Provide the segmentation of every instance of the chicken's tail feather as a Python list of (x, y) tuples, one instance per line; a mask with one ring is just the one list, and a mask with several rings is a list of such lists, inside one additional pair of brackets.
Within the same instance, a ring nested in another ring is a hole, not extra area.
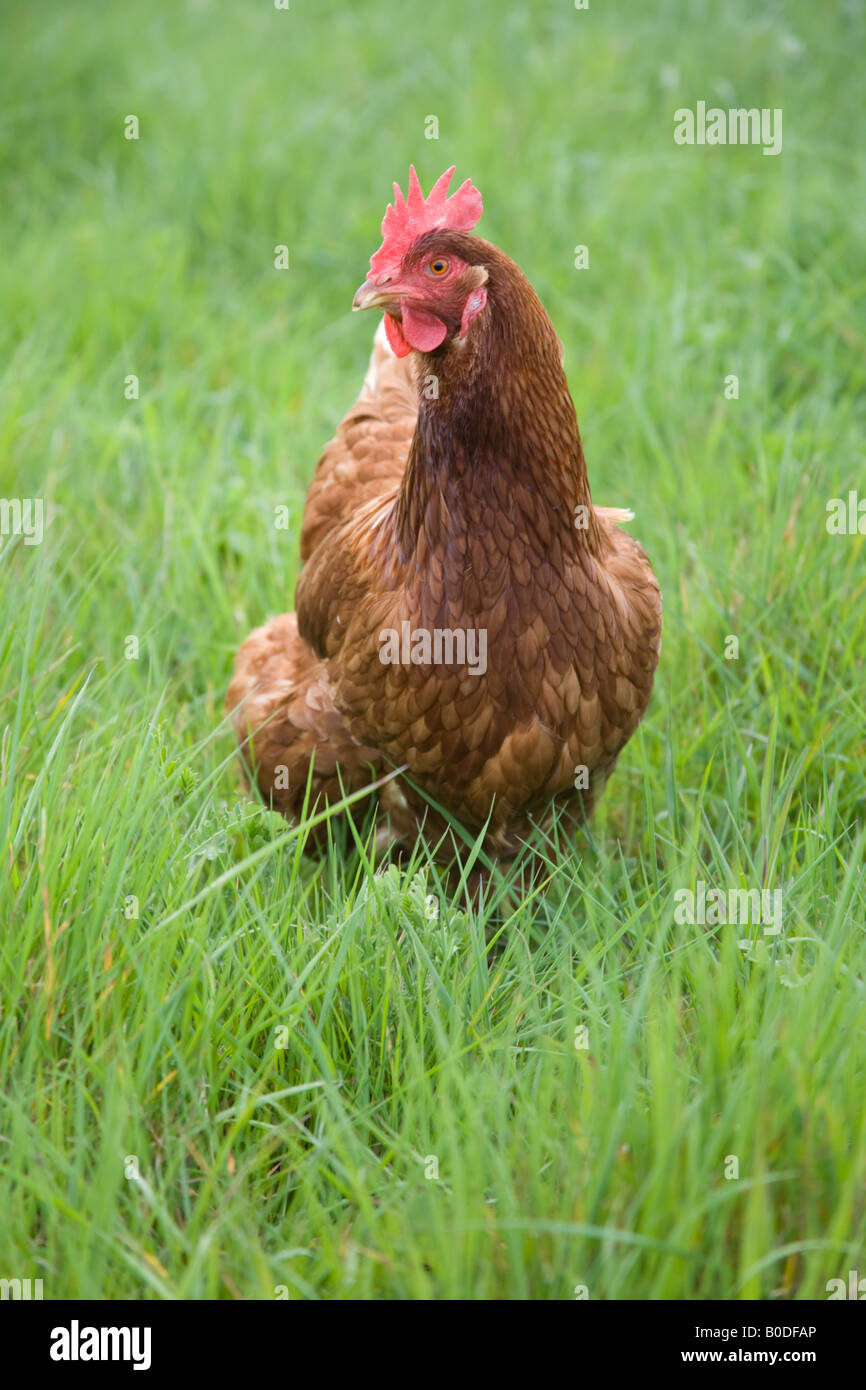
[(620, 524), (627, 523), (634, 520), (634, 511), (630, 508), (596, 507), (594, 509), (597, 515), (602, 519), (615, 524)]

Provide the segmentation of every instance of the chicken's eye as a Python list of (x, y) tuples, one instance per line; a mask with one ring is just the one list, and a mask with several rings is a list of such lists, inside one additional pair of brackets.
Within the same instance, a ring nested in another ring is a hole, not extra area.
[(430, 261), (427, 268), (432, 275), (439, 277), (447, 273), (449, 266), (449, 261), (443, 257), (437, 257)]

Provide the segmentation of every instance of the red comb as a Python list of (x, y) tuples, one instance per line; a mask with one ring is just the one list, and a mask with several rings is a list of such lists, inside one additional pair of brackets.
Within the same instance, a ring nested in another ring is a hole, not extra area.
[(370, 271), (376, 273), (401, 261), (407, 250), (420, 235), (435, 228), (447, 228), (466, 231), (471, 230), (481, 217), (483, 209), (481, 195), (468, 178), (449, 198), (446, 193), (456, 166), (451, 167), (439, 177), (425, 201), (414, 166), (410, 166), (408, 198), (404, 197), (398, 185), (394, 182), (394, 203), (388, 205), (381, 225), (383, 244), (371, 258)]

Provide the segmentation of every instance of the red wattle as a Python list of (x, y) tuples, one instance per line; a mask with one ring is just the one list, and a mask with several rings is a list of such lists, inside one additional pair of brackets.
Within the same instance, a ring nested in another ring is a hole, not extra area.
[(430, 352), (441, 344), (447, 333), (446, 325), (432, 313), (406, 305), (402, 310), (402, 336), (416, 349), (423, 352)]
[(406, 340), (402, 332), (398, 321), (386, 313), (384, 319), (385, 332), (390, 346), (395, 355), (399, 358), (405, 357), (412, 350), (411, 346)]

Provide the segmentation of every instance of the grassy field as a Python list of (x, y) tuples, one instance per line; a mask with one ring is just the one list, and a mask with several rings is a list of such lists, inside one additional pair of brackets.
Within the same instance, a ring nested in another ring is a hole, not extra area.
[[(45, 500), (44, 537), (0, 536), (0, 1277), (43, 1278), (45, 1298), (825, 1298), (827, 1281), (866, 1265), (866, 536), (827, 532), (827, 501), (866, 489), (864, 255), (863, 3), (660, 3), (654, 7), (441, 1), (424, 12), (388, 0), (118, 4), (73, 0), (61, 7), (7, 6), (3, 22), (0, 497)], [(482, 232), (523, 266), (562, 335), (596, 502), (629, 506), (664, 590), (666, 631), (655, 696), (593, 822), (542, 894), (489, 920), (447, 893), (422, 846), (413, 864), (376, 873), (360, 825), (322, 856), (244, 792), (221, 708), (236, 646), (266, 615), (292, 607), (303, 496), (318, 454), (359, 389), (375, 322), (349, 314), (394, 180), (413, 160), (426, 187), (451, 162), (484, 192)], [(784, 151), (674, 144), (674, 111), (698, 103), (783, 109)], [(677, 895), (698, 886), (782, 892), (783, 929), (681, 922)], [(289, 269), (274, 269), (275, 246), (289, 247)]]

